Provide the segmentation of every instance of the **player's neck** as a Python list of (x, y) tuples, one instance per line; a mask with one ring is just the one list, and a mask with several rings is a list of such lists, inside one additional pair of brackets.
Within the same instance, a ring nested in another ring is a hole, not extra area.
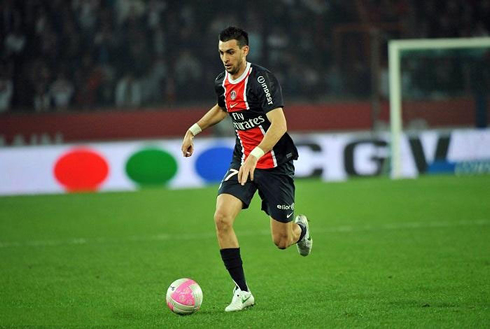
[(242, 76), (242, 75), (245, 71), (247, 67), (247, 61), (244, 61), (238, 72), (235, 74), (231, 75), (231, 78), (234, 80), (236, 80)]

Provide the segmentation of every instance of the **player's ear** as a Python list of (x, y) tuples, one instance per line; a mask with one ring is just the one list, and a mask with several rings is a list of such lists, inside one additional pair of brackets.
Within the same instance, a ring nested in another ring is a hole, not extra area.
[(244, 56), (247, 56), (249, 52), (249, 47), (248, 45), (244, 45), (242, 48), (242, 49)]

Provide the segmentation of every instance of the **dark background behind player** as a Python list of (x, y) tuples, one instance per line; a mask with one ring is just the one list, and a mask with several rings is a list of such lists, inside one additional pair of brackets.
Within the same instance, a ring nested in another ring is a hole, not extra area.
[[(184, 0), (117, 0), (25, 1), (4, 0), (0, 4), (0, 145), (35, 144), (43, 134), (43, 143), (145, 138), (176, 137), (196, 118), (189, 109), (202, 110), (204, 104), (214, 101), (214, 90), (204, 86), (223, 70), (215, 49), (209, 45), (215, 44), (218, 32), (227, 25), (242, 26), (250, 32), (250, 61), (274, 71), (283, 88), (286, 108), (289, 112), (291, 131), (376, 130), (386, 128), (389, 124), (387, 43), (390, 39), (409, 38), (445, 38), (484, 36), (490, 34), (490, 0), (472, 1), (401, 0), (339, 1), (304, 0), (252, 1), (246, 6), (236, 0), (203, 2)], [(405, 71), (403, 97), (416, 103), (404, 103), (404, 119), (408, 128), (461, 127), (486, 127), (489, 120), (490, 56), (469, 57), (463, 52), (435, 56), (429, 52), (414, 58), (403, 59), (402, 66)], [(54, 119), (49, 114), (63, 112)]]

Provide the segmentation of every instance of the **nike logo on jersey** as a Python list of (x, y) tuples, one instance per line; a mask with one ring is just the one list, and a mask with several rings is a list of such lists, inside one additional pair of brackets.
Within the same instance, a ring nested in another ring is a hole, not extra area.
[(289, 218), (294, 214), (292, 213), (291, 213), (287, 215), (287, 218)]
[(238, 103), (233, 103), (235, 104), (230, 104), (230, 108), (234, 108), (237, 104), (238, 106)]

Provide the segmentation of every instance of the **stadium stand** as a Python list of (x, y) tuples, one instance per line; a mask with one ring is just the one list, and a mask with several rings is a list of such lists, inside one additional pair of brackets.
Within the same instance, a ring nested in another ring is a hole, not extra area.
[[(248, 29), (253, 50), (248, 59), (273, 70), (281, 81), (288, 98), (316, 102), (334, 98), (353, 99), (367, 98), (371, 92), (370, 69), (370, 42), (368, 32), (374, 28), (384, 34), (384, 40), (395, 37), (460, 37), (490, 35), (490, 0), (452, 0), (448, 1), (426, 0), (349, 0), (287, 0), (254, 2), (254, 6), (245, 6), (239, 0), (200, 2), (194, 1), (160, 0), (33, 0), (25, 1), (3, 0), (0, 5), (0, 45), (1, 49), (0, 88), (0, 113), (15, 112), (91, 111), (116, 107), (121, 110), (149, 107), (168, 108), (195, 104), (200, 101), (215, 99), (211, 82), (222, 68), (214, 46), (219, 31), (227, 25), (236, 24)], [(244, 11), (238, 14), (237, 7)]]

